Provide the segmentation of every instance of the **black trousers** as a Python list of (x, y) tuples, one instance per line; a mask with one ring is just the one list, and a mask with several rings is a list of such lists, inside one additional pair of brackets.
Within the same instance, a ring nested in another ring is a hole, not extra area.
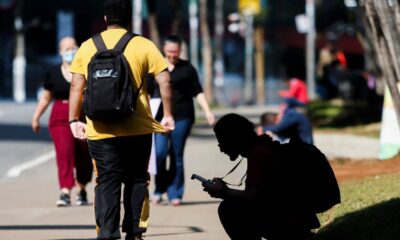
[(222, 201), (218, 209), (219, 218), (228, 236), (233, 240), (261, 240), (263, 236), (269, 240), (307, 240), (310, 233), (310, 228), (307, 227), (301, 222), (296, 223), (289, 214), (286, 214), (284, 210), (278, 212), (280, 208), (269, 208), (269, 210), (257, 208), (254, 205), (242, 200), (234, 199), (227, 199)]
[(151, 148), (151, 134), (137, 136), (119, 137), (97, 140), (88, 140), (89, 149), (94, 162), (94, 167), (96, 175), (95, 200), (95, 215), (98, 235), (98, 239), (119, 239), (121, 236), (119, 231), (120, 213), (120, 204), (122, 184), (124, 184), (123, 200), (124, 210), (124, 216), (122, 226), (122, 231), (129, 235), (141, 233), (147, 230), (139, 226), (143, 204), (148, 193), (147, 184), (147, 171)]

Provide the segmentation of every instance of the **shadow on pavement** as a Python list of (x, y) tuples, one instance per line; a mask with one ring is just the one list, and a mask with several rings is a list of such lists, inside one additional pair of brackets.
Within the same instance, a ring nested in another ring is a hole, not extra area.
[(42, 126), (40, 132), (36, 135), (32, 130), (31, 126), (22, 125), (6, 124), (0, 124), (0, 141), (13, 141), (11, 140), (20, 141), (51, 141), (51, 140), (48, 128)]
[(0, 225), (0, 230), (84, 230), (88, 229), (95, 230), (97, 226), (93, 225)]
[(311, 238), (314, 240), (338, 240), (342, 239), (361, 240), (396, 240), (400, 239), (400, 198), (396, 198), (350, 213), (336, 219), (331, 223), (319, 231), (320, 232)]
[[(91, 230), (95, 231), (96, 227), (95, 225), (4, 225), (0, 226), (0, 230)], [(169, 233), (151, 234), (145, 234), (145, 236), (157, 236), (178, 235), (196, 233), (204, 232), (204, 230), (198, 227), (192, 226), (167, 226), (155, 225), (151, 225), (150, 228), (168, 229), (169, 228), (174, 229), (174, 232)], [(64, 240), (83, 239), (81, 238), (71, 238), (67, 239), (64, 238), (60, 239), (51, 239), (54, 240)], [(176, 231), (176, 229), (182, 229), (182, 231)], [(88, 240), (90, 239), (85, 239)]]
[[(170, 228), (175, 229), (175, 232), (168, 233), (164, 233), (156, 234), (158, 233), (152, 234), (144, 234), (145, 237), (156, 236), (160, 236), (177, 235), (190, 234), (195, 233), (199, 233), (204, 232), (204, 230), (198, 227), (192, 226), (173, 226), (151, 225), (150, 228), (154, 228), (165, 229)], [(179, 231), (180, 232), (176, 232), (177, 227), (179, 229), (185, 230), (183, 232)]]
[(217, 200), (213, 201), (185, 201), (181, 203), (181, 206), (192, 205), (199, 205), (214, 204), (218, 204), (222, 201), (220, 200)]

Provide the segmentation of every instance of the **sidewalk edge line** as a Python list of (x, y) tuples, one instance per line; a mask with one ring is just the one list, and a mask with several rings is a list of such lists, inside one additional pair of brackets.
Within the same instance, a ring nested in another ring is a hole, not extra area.
[(55, 151), (53, 150), (36, 158), (32, 160), (13, 167), (12, 167), (7, 171), (6, 178), (14, 178), (19, 177), (22, 172), (29, 169), (37, 166), (48, 161), (53, 158), (55, 158)]

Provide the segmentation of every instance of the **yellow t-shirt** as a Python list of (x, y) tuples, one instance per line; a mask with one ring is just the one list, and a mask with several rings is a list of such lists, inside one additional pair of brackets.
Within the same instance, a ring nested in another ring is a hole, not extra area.
[[(128, 44), (125, 49), (124, 54), (131, 68), (134, 78), (134, 85), (139, 88), (141, 81), (145, 81), (139, 95), (137, 102), (137, 111), (133, 114), (125, 119), (116, 123), (106, 123), (98, 121), (92, 121), (87, 118), (87, 128), (86, 130), (87, 138), (91, 140), (96, 140), (121, 136), (141, 135), (156, 132), (164, 132), (164, 128), (153, 118), (151, 112), (147, 98), (147, 90), (145, 78), (146, 74), (156, 75), (166, 69), (168, 65), (160, 52), (154, 44), (149, 40), (140, 36), (135, 36)], [(92, 38), (82, 43), (77, 52), (71, 65), (71, 72), (84, 75), (87, 80), (88, 74), (88, 65), (92, 57), (97, 51)], [(113, 48), (126, 31), (125, 29), (110, 29), (100, 33), (108, 49)]]

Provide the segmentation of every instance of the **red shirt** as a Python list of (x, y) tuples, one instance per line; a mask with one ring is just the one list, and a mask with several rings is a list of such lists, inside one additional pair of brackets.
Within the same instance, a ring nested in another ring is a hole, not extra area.
[(308, 103), (308, 98), (307, 87), (305, 83), (301, 80), (297, 78), (291, 78), (289, 84), (289, 90), (283, 90), (279, 92), (279, 95), (283, 97), (290, 98), (294, 98), (300, 102), (306, 104)]

